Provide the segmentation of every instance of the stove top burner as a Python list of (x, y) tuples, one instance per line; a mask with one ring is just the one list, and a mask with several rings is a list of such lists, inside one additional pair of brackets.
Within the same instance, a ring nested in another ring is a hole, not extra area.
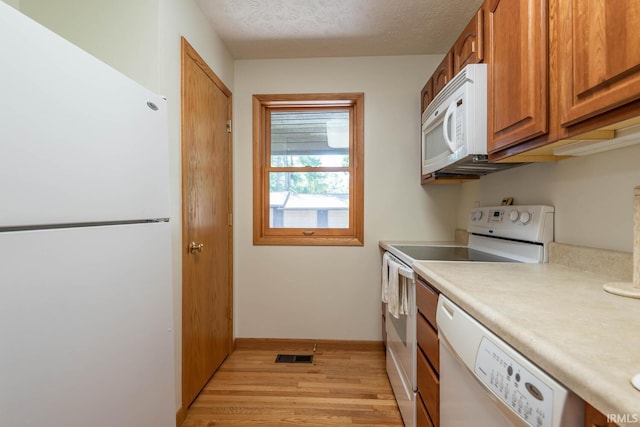
[(405, 254), (416, 261), (462, 261), (491, 262), (517, 262), (515, 260), (491, 254), (463, 246), (433, 246), (411, 245), (393, 245), (397, 250)]

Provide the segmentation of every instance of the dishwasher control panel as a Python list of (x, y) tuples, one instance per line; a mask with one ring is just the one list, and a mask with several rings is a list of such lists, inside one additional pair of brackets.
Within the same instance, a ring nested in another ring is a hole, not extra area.
[(479, 380), (498, 398), (531, 427), (551, 427), (553, 420), (553, 390), (503, 351), (490, 340), (483, 336), (476, 355), (474, 371)]

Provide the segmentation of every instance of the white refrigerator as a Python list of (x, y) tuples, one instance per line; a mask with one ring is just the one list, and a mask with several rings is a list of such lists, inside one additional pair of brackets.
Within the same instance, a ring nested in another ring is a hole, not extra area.
[(0, 426), (23, 427), (167, 427), (175, 425), (174, 347), (169, 214), (167, 116), (166, 101), (0, 1)]

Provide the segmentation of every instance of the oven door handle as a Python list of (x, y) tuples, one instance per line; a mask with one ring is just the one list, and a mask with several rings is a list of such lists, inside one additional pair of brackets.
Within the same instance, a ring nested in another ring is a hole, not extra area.
[(398, 271), (399, 275), (403, 276), (411, 280), (414, 280), (415, 276), (415, 274), (413, 270), (408, 268), (401, 265), (399, 265)]
[(414, 271), (410, 268), (405, 266), (403, 263), (396, 261), (396, 257), (390, 254), (388, 261), (389, 264), (393, 263), (394, 264), (398, 266), (398, 271), (399, 275), (403, 276), (413, 281), (415, 279), (415, 275)]

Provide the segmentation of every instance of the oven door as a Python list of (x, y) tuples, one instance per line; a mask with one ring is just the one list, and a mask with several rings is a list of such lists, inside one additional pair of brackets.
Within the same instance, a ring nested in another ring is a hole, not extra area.
[(417, 348), (416, 325), (416, 300), (415, 277), (413, 271), (404, 267), (399, 269), (399, 288), (402, 299), (404, 291), (407, 293), (408, 309), (408, 314), (401, 314), (396, 318), (387, 311), (386, 316), (387, 348), (386, 366), (388, 376), (392, 386), (405, 426), (410, 427), (415, 426), (416, 413), (415, 404), (417, 384), (417, 365), (416, 352)]

